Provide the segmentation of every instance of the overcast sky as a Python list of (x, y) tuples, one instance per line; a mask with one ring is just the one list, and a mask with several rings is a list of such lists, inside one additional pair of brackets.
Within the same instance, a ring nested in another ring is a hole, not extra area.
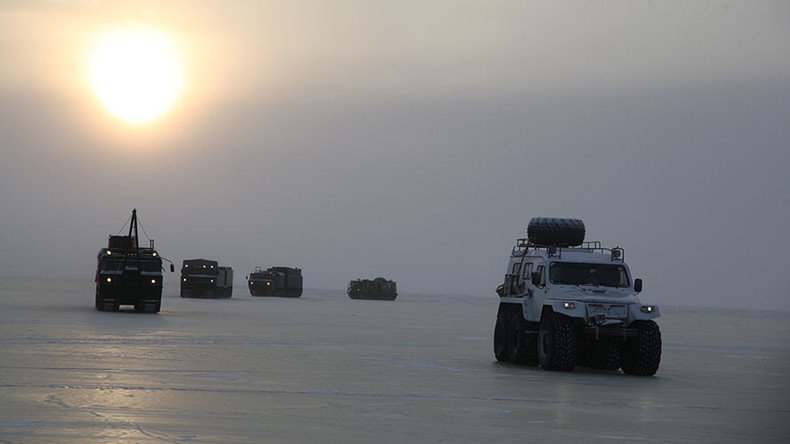
[[(352, 278), (384, 276), (398, 281), (400, 292), (490, 295), (502, 279), (511, 245), (534, 216), (578, 217), (586, 222), (588, 238), (623, 247), (634, 275), (645, 279), (644, 299), (654, 303), (790, 309), (790, 26), (790, 2), (675, 1), (338, 1), (184, 2), (10, 1), (0, 7), (0, 275), (93, 279), (96, 252), (137, 207), (143, 228), (156, 240), (160, 253), (173, 259), (214, 258), (235, 268), (238, 284), (254, 266), (302, 266), (308, 288), (343, 288)], [(149, 23), (171, 30), (185, 50), (188, 84), (182, 98), (162, 120), (146, 127), (131, 127), (108, 116), (84, 84), (84, 57), (91, 38), (104, 30), (129, 23)]]

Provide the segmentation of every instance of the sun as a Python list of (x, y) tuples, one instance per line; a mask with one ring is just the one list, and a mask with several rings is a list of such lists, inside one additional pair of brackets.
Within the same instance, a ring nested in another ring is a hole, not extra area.
[(112, 115), (130, 124), (145, 124), (155, 120), (171, 108), (181, 93), (184, 87), (183, 61), (174, 39), (165, 31), (145, 26), (136, 26), (117, 29), (100, 37), (88, 57), (88, 79), (90, 87), (99, 100)]

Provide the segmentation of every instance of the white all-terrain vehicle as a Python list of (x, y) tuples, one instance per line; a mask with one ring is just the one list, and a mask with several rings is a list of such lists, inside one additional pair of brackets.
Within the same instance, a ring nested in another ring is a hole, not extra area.
[(585, 226), (579, 219), (533, 218), (528, 225), (527, 238), (518, 239), (511, 253), (503, 285), (497, 288), (500, 300), (494, 336), (495, 355), (497, 360), (530, 365), (539, 365), (548, 370), (571, 371), (577, 364), (608, 370), (622, 369), (625, 374), (652, 376), (658, 371), (661, 355), (661, 333), (654, 319), (659, 317), (658, 306), (641, 304), (638, 295), (642, 289), (642, 279), (633, 279), (625, 260), (623, 248), (603, 248), (600, 242), (584, 242)]

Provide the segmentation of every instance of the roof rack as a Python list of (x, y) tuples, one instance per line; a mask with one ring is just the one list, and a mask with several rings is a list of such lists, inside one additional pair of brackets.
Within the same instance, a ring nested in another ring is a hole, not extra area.
[(531, 243), (528, 238), (518, 238), (515, 247), (513, 248), (511, 256), (526, 255), (529, 249), (538, 250), (545, 250), (550, 258), (554, 256), (561, 258), (563, 250), (577, 251), (582, 250), (592, 252), (609, 253), (613, 261), (624, 262), (624, 249), (620, 247), (607, 248), (603, 247), (601, 241), (587, 241), (583, 242), (578, 246), (570, 247), (539, 245)]

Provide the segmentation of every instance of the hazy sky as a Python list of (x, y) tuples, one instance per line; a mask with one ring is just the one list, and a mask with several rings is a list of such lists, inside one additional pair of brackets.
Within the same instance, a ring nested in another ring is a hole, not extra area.
[[(402, 292), (491, 295), (503, 277), (509, 250), (532, 216), (582, 217), (590, 238), (623, 247), (634, 275), (645, 279), (644, 299), (656, 303), (790, 309), (790, 58), (790, 2), (662, 1), (428, 1), (116, 2), (112, 1), (3, 1), (0, 14), (0, 275), (93, 278), (96, 252), (137, 206), (142, 223), (162, 254), (178, 261), (195, 257), (215, 258), (235, 268), (239, 280), (256, 265), (300, 265), (308, 288), (344, 288), (350, 278), (384, 276), (397, 280)], [(178, 41), (186, 61), (187, 86), (179, 101), (163, 118), (148, 126), (129, 126), (106, 114), (85, 82), (85, 58), (92, 41), (108, 30), (130, 24), (150, 24), (168, 30)]]

